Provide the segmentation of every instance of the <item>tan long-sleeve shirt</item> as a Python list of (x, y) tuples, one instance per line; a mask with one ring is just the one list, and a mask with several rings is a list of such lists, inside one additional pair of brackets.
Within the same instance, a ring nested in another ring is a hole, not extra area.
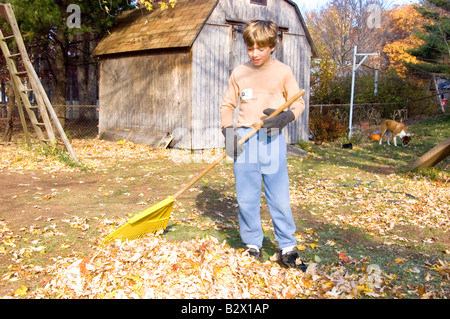
[[(254, 127), (267, 117), (263, 112), (266, 108), (272, 108), (277, 109), (300, 90), (297, 82), (290, 67), (276, 60), (272, 60), (260, 67), (255, 67), (252, 62), (248, 62), (235, 68), (230, 76), (227, 90), (221, 105), (221, 127), (222, 129), (233, 125), (233, 116), (235, 108), (239, 105), (239, 114), (236, 127)], [(305, 108), (304, 99), (300, 98), (288, 108), (294, 113), (296, 120)]]

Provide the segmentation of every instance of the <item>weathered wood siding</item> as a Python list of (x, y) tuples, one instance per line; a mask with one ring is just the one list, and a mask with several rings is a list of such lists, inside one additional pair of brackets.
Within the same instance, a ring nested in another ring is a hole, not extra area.
[(305, 32), (294, 7), (285, 1), (273, 0), (267, 0), (267, 6), (258, 5), (254, 4), (250, 4), (250, 0), (220, 0), (214, 11), (211, 15), (208, 20), (209, 23), (220, 24), (224, 23), (225, 19), (239, 21), (248, 21), (254, 19), (271, 19), (276, 22), (279, 26), (289, 28), (289, 32), (294, 34), (305, 35)]
[(192, 147), (196, 149), (213, 148), (222, 147), (224, 143), (220, 128), (220, 105), (226, 90), (229, 76), (229, 60), (230, 26), (211, 25), (206, 24), (199, 35), (192, 48), (193, 53), (192, 100), (192, 128)]
[(192, 120), (191, 95), (191, 53), (185, 49), (172, 50), (174, 49), (134, 54), (110, 56), (105, 56), (100, 59), (99, 122), (99, 132), (109, 129), (126, 129), (151, 133), (176, 133), (174, 141), (178, 148), (191, 148), (191, 124)]
[(311, 52), (309, 44), (306, 37), (297, 34), (285, 33), (283, 36), (283, 62), (290, 66), (298, 82), (300, 89), (305, 89), (306, 93), (302, 96), (305, 102), (305, 110), (299, 118), (293, 123), (288, 125), (283, 131), (287, 143), (293, 144), (301, 140), (308, 140), (309, 130), (309, 104), (310, 82), (310, 74)]

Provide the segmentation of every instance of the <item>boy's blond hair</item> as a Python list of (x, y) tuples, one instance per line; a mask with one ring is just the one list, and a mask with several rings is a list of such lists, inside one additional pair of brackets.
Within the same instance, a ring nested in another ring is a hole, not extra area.
[(243, 33), (243, 37), (245, 44), (249, 47), (253, 47), (255, 44), (261, 47), (268, 47), (273, 48), (277, 45), (278, 37), (278, 26), (274, 21), (270, 20), (252, 20), (246, 24)]

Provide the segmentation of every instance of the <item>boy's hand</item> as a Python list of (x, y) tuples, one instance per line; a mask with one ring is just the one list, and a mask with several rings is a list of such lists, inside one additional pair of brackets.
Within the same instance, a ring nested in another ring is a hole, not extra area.
[[(263, 128), (267, 128), (267, 134), (269, 137), (276, 133), (277, 133), (283, 129), (288, 123), (294, 121), (295, 117), (294, 113), (290, 110), (286, 111), (284, 111), (272, 118), (268, 118), (264, 121)], [(276, 110), (271, 108), (267, 108), (262, 112), (266, 115), (271, 115)], [(273, 129), (278, 128), (278, 132), (274, 130), (270, 130)]]
[(237, 133), (232, 126), (230, 126), (223, 129), (222, 130), (222, 134), (224, 135), (225, 139), (225, 144), (226, 154), (235, 160), (240, 154), (244, 151), (245, 147), (243, 144), (238, 144), (238, 140), (239, 141), (241, 137)]

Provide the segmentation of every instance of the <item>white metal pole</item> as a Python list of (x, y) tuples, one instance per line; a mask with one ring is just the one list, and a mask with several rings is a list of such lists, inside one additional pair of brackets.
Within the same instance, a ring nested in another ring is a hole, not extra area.
[(379, 68), (375, 69), (375, 76), (374, 91), (374, 96), (377, 96), (378, 92), (378, 77), (379, 69), (377, 69)]
[(352, 121), (353, 113), (354, 93), (355, 81), (356, 65), (357, 47), (355, 44), (354, 51), (353, 61), (352, 74), (351, 94), (350, 106), (349, 121), (349, 133), (348, 137), (349, 141), (351, 139), (352, 131)]

